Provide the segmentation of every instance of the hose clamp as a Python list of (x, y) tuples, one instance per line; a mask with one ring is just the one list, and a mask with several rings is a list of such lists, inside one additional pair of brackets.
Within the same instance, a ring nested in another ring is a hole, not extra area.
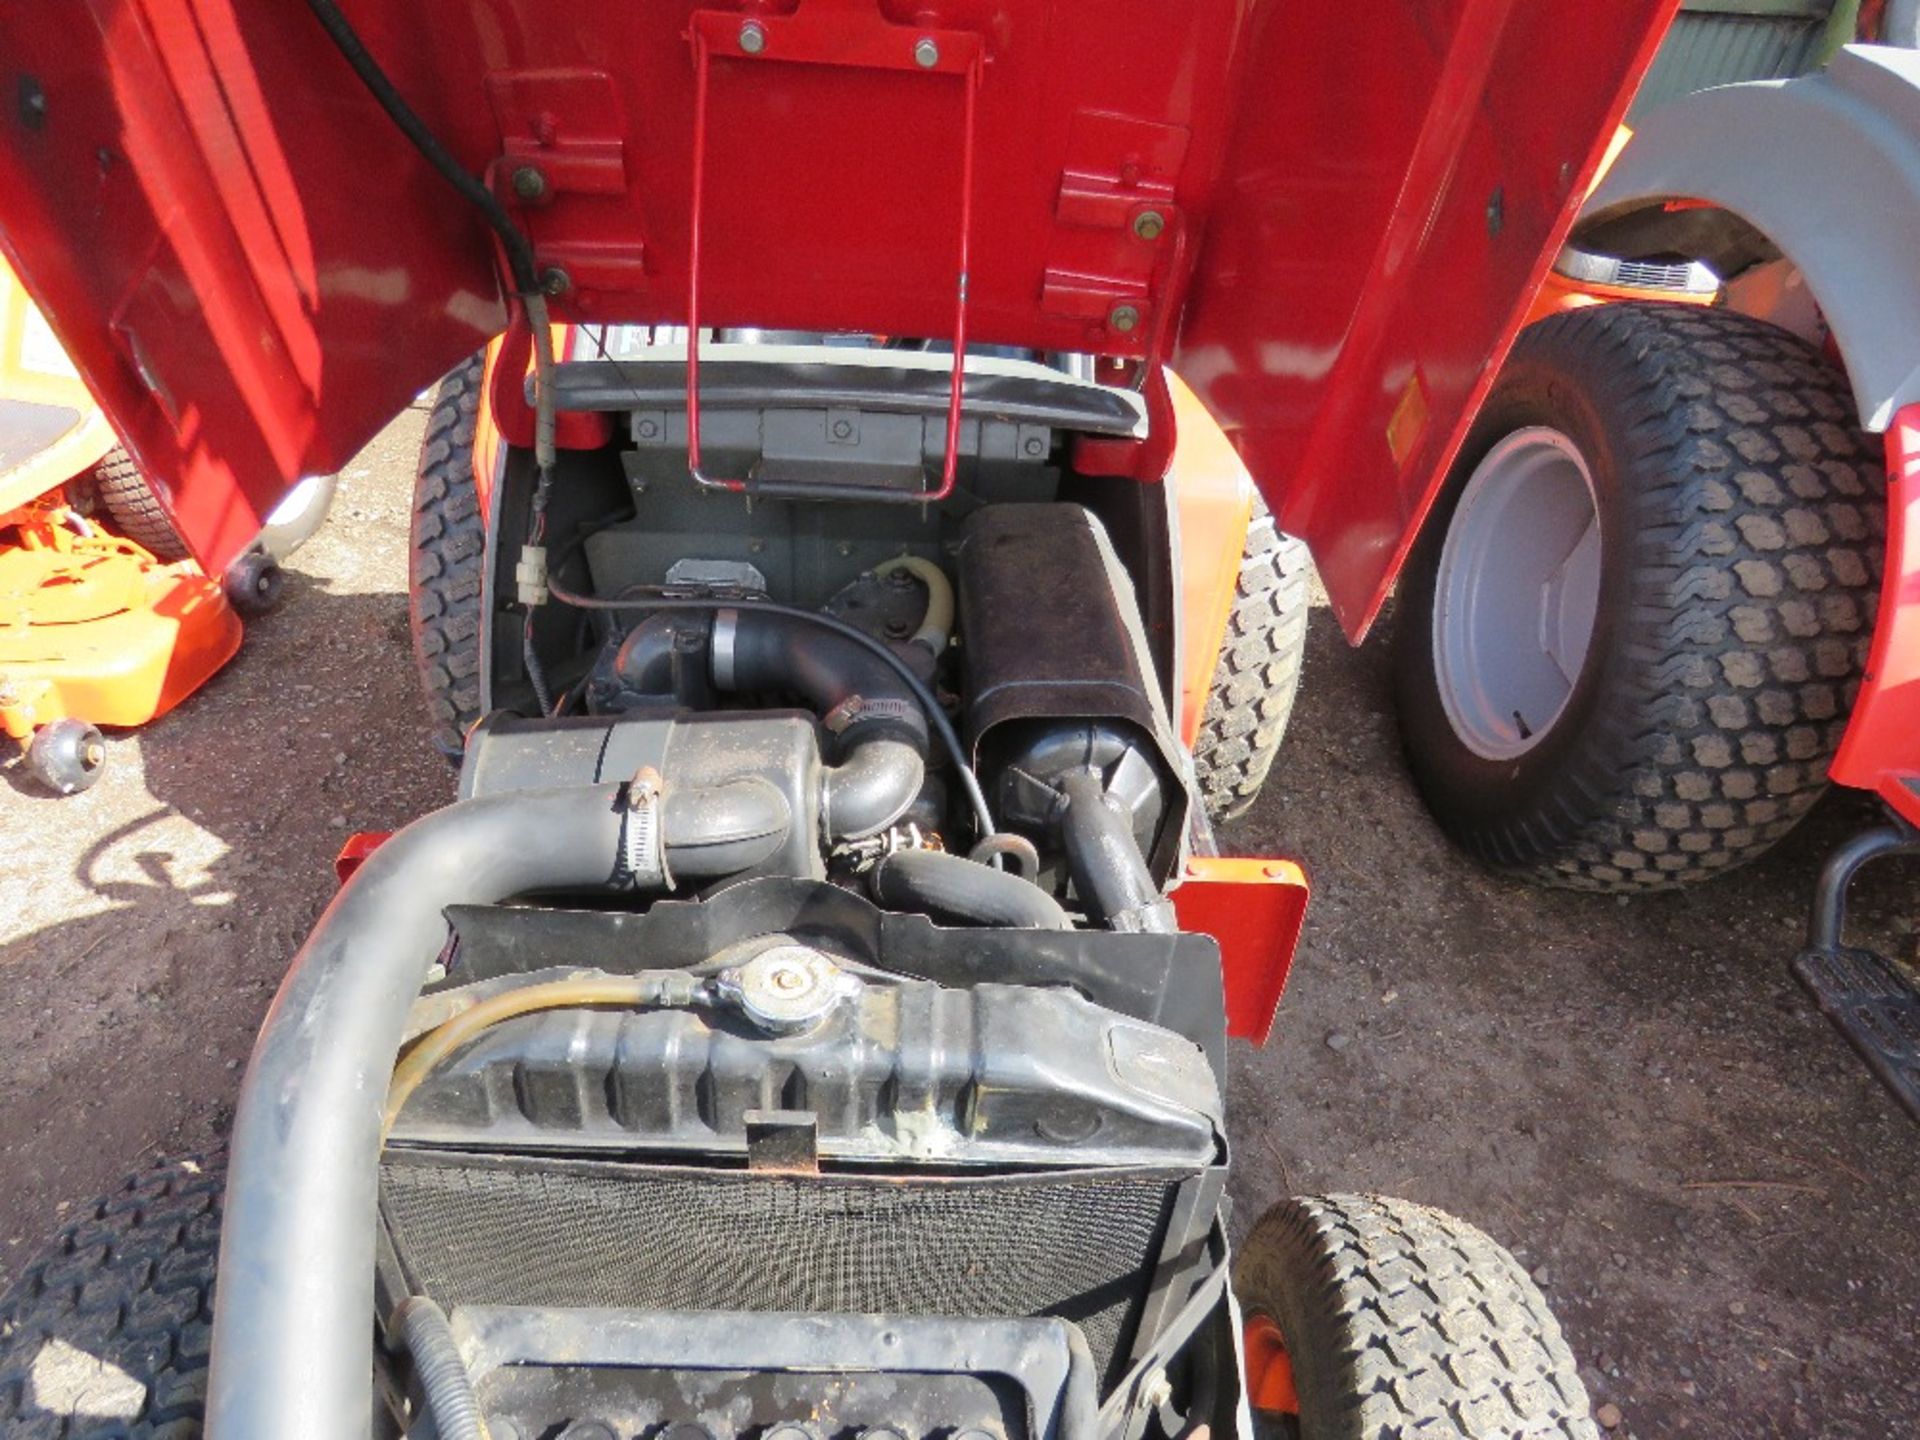
[(739, 611), (732, 608), (722, 608), (715, 611), (711, 634), (711, 670), (714, 685), (723, 692), (731, 692), (735, 687), (735, 648)]
[(858, 722), (870, 719), (895, 719), (911, 723), (924, 722), (920, 708), (916, 702), (895, 698), (869, 699), (853, 694), (823, 716), (823, 724), (829, 732), (838, 735)]
[(665, 834), (664, 800), (665, 786), (660, 773), (651, 766), (642, 766), (626, 785), (623, 807), (619, 862), (621, 883), (639, 890), (672, 890), (674, 883), (668, 864)]

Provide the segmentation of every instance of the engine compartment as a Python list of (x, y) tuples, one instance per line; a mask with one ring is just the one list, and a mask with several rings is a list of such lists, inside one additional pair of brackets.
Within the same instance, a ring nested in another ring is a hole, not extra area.
[[(618, 839), (604, 885), (449, 910), (450, 938), (407, 1018), (379, 1173), (381, 1309), (423, 1296), (452, 1315), (490, 1421), (506, 1434), (737, 1435), (1014, 1438), (1080, 1429), (1098, 1407), (1218, 1403), (1187, 1354), (1223, 1283), (1225, 997), (1215, 941), (1178, 930), (1166, 892), (1203, 827), (1173, 724), (1166, 498), (1074, 474), (1072, 419), (1133, 425), (1136, 399), (1030, 358), (1004, 364), (1005, 411), (970, 411), (954, 495), (920, 504), (943, 396), (857, 389), (885, 369), (786, 338), (734, 345), (706, 408), (709, 461), (780, 474), (778, 498), (720, 493), (688, 473), (685, 409), (629, 361), (560, 365), (551, 382), (563, 402), (627, 406), (601, 451), (562, 453), (544, 491), (527, 452), (510, 448), (495, 501), (485, 667), (492, 708), (466, 737), (459, 794), (473, 804), (571, 792), (611, 796)], [(894, 1350), (935, 1322), (976, 1338), (958, 1360), (904, 1362)], [(794, 458), (844, 441), (848, 462), (815, 470)], [(824, 1388), (806, 1373), (828, 1359), (844, 1380)], [(772, 1360), (803, 1335), (810, 1364)], [(601, 1359), (558, 1365), (578, 1344)]]

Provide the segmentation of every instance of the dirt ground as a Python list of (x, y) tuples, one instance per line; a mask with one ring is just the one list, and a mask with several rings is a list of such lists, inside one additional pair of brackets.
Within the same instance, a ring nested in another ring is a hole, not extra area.
[[(1920, 1141), (1786, 974), (1819, 858), (1870, 811), (1837, 795), (1768, 860), (1702, 890), (1633, 901), (1542, 893), (1487, 878), (1450, 851), (1419, 808), (1400, 767), (1381, 640), (1350, 652), (1321, 611), (1293, 732), (1260, 808), (1223, 838), (1227, 847), (1304, 855), (1317, 883), (1308, 929), (1273, 1044), (1234, 1054), (1237, 1229), (1283, 1192), (1398, 1192), (1469, 1216), (1519, 1251), (1558, 1308), (1598, 1405), (1619, 1409), (1619, 1435), (1893, 1437), (1920, 1431)], [(0, 1053), (0, 1272), (13, 1274), (71, 1204), (106, 1188), (144, 1157), (207, 1146), (223, 1135), (250, 1040), (289, 957), (332, 892), (331, 856), (350, 831), (389, 829), (451, 797), (451, 775), (431, 751), (410, 662), (404, 594), (406, 511), (421, 411), (403, 415), (348, 469), (331, 523), (295, 560), (284, 608), (252, 627), (241, 659), (168, 721), (113, 741), (107, 776), (84, 797), (42, 799), (9, 763), (0, 789)], [(1888, 864), (1862, 881), (1856, 912), (1865, 931), (1911, 955), (1920, 867)]]

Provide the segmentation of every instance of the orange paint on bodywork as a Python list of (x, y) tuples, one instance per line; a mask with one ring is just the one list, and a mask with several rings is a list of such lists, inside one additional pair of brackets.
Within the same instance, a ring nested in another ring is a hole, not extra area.
[(1194, 857), (1190, 858), (1172, 897), (1180, 930), (1210, 935), (1220, 946), (1228, 1034), (1262, 1044), (1268, 1039), (1288, 976), (1310, 896), (1310, 884), (1302, 867), (1294, 861), (1272, 858)]
[(1180, 736), (1189, 748), (1197, 740), (1218, 656), (1227, 630), (1255, 494), (1254, 484), (1233, 446), (1184, 383), (1168, 375), (1177, 439), (1168, 473), (1178, 528), (1178, 566), (1181, 597)]

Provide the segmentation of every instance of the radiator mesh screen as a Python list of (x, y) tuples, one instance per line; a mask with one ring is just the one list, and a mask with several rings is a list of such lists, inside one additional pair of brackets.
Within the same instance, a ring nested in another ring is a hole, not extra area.
[(1101, 1375), (1111, 1378), (1133, 1333), (1180, 1176), (1133, 1171), (968, 1179), (772, 1176), (742, 1172), (587, 1163), (444, 1160), (390, 1153), (382, 1177), (382, 1204), (399, 1256), (420, 1289), (442, 1303), (1002, 1317), (1057, 1316), (1082, 1327)]

